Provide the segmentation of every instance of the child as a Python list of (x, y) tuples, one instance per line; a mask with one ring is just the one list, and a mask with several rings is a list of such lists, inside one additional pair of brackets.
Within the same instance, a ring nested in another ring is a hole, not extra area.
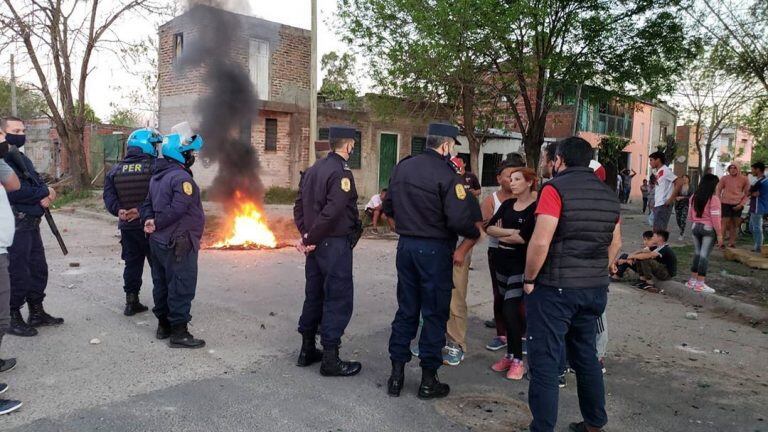
[(636, 265), (638, 273), (641, 281), (637, 284), (638, 288), (654, 293), (658, 293), (662, 291), (653, 285), (653, 280), (665, 281), (670, 279), (676, 275), (677, 267), (677, 260), (673, 250), (667, 243), (669, 236), (669, 232), (665, 230), (658, 230), (653, 233), (652, 241), (654, 249), (647, 252), (641, 252), (630, 255), (627, 259)]
[(653, 231), (648, 230), (648, 231), (643, 232), (642, 237), (643, 248), (630, 254), (624, 253), (617, 259), (615, 263), (617, 270), (616, 272), (612, 274), (612, 280), (617, 282), (622, 279), (627, 269), (630, 269), (637, 273), (637, 266), (627, 258), (631, 255), (652, 251), (655, 247), (653, 245)]

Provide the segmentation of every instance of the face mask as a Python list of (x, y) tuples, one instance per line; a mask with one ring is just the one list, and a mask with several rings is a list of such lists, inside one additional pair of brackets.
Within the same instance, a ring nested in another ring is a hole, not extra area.
[(4, 158), (7, 153), (8, 153), (9, 149), (9, 144), (6, 140), (2, 140), (4, 141), (0, 142), (0, 158)]
[(185, 161), (184, 165), (187, 169), (191, 168), (194, 164), (196, 159), (194, 153), (192, 152), (187, 152), (183, 153)]
[(9, 144), (12, 145), (16, 146), (17, 148), (21, 148), (25, 143), (26, 139), (26, 135), (22, 135), (12, 134), (8, 133), (7, 135), (6, 133), (6, 139)]

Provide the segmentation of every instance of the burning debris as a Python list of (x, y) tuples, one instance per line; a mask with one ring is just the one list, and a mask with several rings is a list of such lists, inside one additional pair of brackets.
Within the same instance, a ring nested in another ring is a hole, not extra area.
[(189, 15), (195, 27), (201, 29), (194, 39), (190, 41), (178, 63), (180, 68), (200, 68), (205, 74), (208, 92), (199, 102), (200, 125), (199, 129), (207, 144), (202, 155), (218, 163), (218, 171), (208, 196), (222, 204), (226, 215), (224, 227), (213, 247), (231, 249), (274, 248), (278, 246), (278, 241), (270, 230), (265, 218), (263, 208), (264, 189), (259, 174), (260, 166), (256, 149), (251, 143), (251, 127), (259, 112), (259, 103), (246, 65), (236, 62), (241, 34), (241, 23), (238, 15), (222, 13), (220, 9), (231, 9), (233, 4), (214, 1), (206, 5), (192, 4)]

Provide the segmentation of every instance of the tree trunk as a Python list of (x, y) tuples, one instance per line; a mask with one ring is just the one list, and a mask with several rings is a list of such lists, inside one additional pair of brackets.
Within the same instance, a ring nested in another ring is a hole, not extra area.
[(66, 149), (69, 160), (69, 165), (68, 170), (71, 177), (71, 188), (75, 191), (80, 191), (88, 187), (90, 183), (90, 176), (88, 170), (84, 144), (84, 127), (72, 126), (68, 127), (63, 124), (57, 124), (56, 128), (60, 138)]
[(526, 155), (527, 166), (533, 169), (537, 169), (541, 153), (541, 148), (544, 142), (544, 133), (546, 118), (546, 113), (544, 113), (543, 117), (535, 119), (528, 124), (528, 133), (523, 134), (523, 145)]

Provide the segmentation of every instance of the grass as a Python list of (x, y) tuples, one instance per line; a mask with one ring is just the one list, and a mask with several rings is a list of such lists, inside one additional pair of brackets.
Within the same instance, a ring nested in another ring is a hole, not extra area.
[(279, 187), (273, 186), (268, 189), (265, 195), (265, 204), (292, 204), (295, 202), (298, 191), (285, 187)]
[(93, 197), (92, 190), (88, 189), (77, 191), (69, 190), (65, 191), (59, 195), (57, 197), (54, 204), (54, 208), (61, 208), (72, 204), (76, 202), (92, 198)]

